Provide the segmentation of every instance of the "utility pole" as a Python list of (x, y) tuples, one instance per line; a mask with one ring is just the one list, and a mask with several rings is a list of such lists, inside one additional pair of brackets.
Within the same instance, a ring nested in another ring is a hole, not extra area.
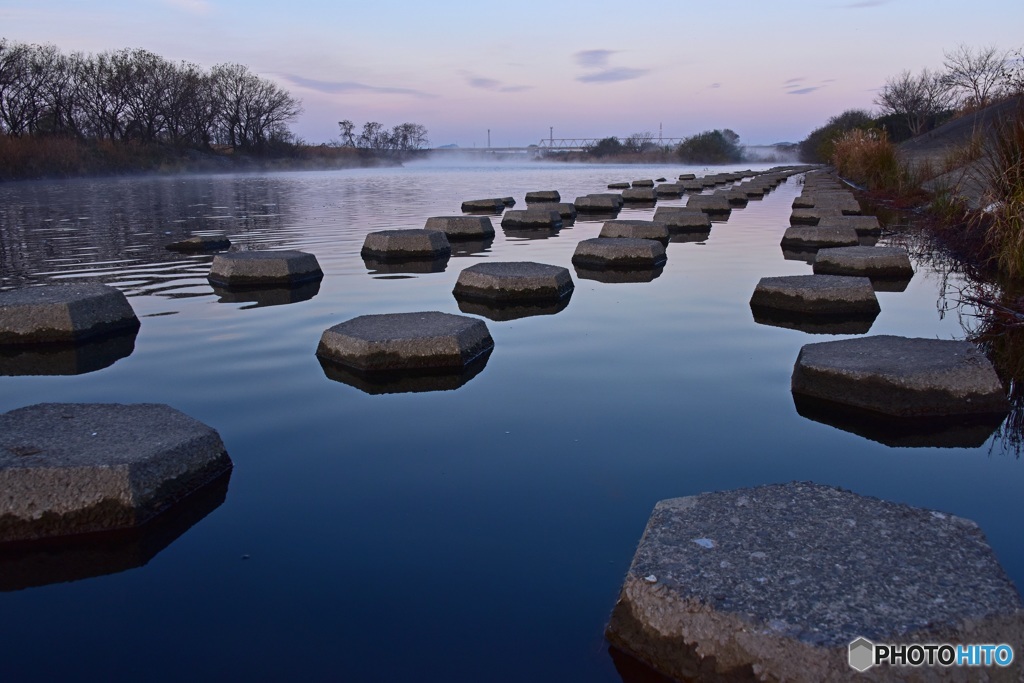
[(490, 133), (491, 133), (490, 129), (487, 129), (487, 147), (490, 148), (491, 146), (491, 138)]
[(553, 147), (553, 126), (549, 128), (549, 146)]
[(663, 124), (659, 122), (659, 146), (662, 146), (663, 134)]

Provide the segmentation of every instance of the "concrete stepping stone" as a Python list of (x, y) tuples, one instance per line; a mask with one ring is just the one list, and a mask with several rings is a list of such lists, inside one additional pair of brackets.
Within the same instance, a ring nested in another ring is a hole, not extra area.
[(370, 232), (366, 236), (361, 252), (361, 257), (382, 260), (442, 259), (451, 255), (451, 246), (444, 231), (420, 229), (402, 229)]
[(627, 189), (631, 187), (630, 182), (615, 182), (607, 185), (607, 189), (620, 190)]
[(574, 205), (580, 214), (590, 213), (611, 214), (618, 213), (624, 203), (621, 194), (591, 194), (578, 197), (574, 200)]
[(696, 179), (696, 175), (692, 173), (685, 174), (681, 174), (677, 177), (679, 181), (691, 181)]
[(558, 301), (571, 295), (574, 287), (569, 271), (563, 267), (531, 262), (487, 262), (473, 265), (461, 271), (453, 291), (454, 296), (458, 299), (473, 299), (491, 302), (546, 302)]
[(667, 246), (669, 240), (669, 231), (667, 226), (663, 223), (653, 221), (633, 220), (614, 220), (605, 222), (598, 237), (605, 238), (627, 238), (656, 240)]
[(500, 198), (505, 207), (508, 208), (515, 206), (516, 200), (511, 196), (508, 196)]
[(175, 503), (231, 469), (231, 461), (216, 430), (168, 406), (155, 404), (49, 404), (38, 404), (0, 414), (0, 508), (0, 542), (31, 540), (140, 526)]
[(819, 219), (816, 227), (827, 228), (853, 228), (859, 236), (876, 236), (881, 234), (881, 227), (876, 216), (854, 216), (844, 215), (842, 216), (826, 216)]
[(47, 343), (77, 343), (84, 340), (118, 332), (138, 330), (140, 323), (126, 297), (117, 288), (97, 283), (65, 284), (61, 283), (15, 289), (0, 292), (0, 346)]
[(212, 284), (227, 288), (273, 286), (293, 286), (322, 279), (323, 273), (314, 254), (294, 250), (283, 251), (243, 251), (218, 254), (214, 258), (208, 278)]
[(817, 225), (822, 218), (827, 217), (843, 216), (842, 211), (838, 209), (825, 207), (826, 208), (793, 209), (790, 218), (790, 224), (794, 226), (801, 225), (806, 225), (813, 226)]
[(507, 207), (504, 198), (489, 198), (487, 199), (477, 199), (464, 201), (461, 205), (461, 209), (463, 213), (494, 214), (494, 215), (501, 214)]
[[(862, 666), (860, 655), (865, 644), (936, 643), (1021, 643), (1024, 636), (1024, 610), (1021, 599), (976, 523), (953, 515), (886, 501), (810, 482), (792, 482), (662, 500), (655, 506), (632, 561), (606, 631), (609, 642), (667, 676), (682, 680), (764, 680), (810, 683), (860, 680), (851, 663)], [(885, 681), (914, 680), (969, 679), (968, 670), (879, 666), (867, 672), (863, 680)], [(1022, 672), (1019, 657), (1005, 678), (1014, 681)]]
[(742, 183), (736, 187), (736, 189), (743, 192), (748, 198), (748, 200), (754, 200), (761, 199), (769, 192), (765, 187), (751, 183)]
[(508, 210), (503, 216), (501, 224), (504, 229), (532, 229), (557, 230), (564, 226), (559, 211), (530, 208), (525, 210)]
[[(231, 288), (226, 288), (215, 284), (211, 286), (220, 303), (243, 304), (242, 310), (272, 306), (292, 304), (312, 299), (319, 293), (321, 281), (316, 280), (292, 286), (279, 286)], [(442, 270), (445, 262), (441, 260)]]
[(678, 184), (688, 193), (698, 193), (703, 191), (705, 187), (704, 182), (698, 179), (690, 179), (688, 180), (680, 180)]
[(544, 210), (549, 211), (555, 211), (559, 213), (563, 221), (574, 221), (578, 214), (576, 207), (573, 203), (563, 202), (544, 202), (531, 205), (530, 209)]
[(186, 253), (211, 251), (228, 249), (231, 245), (230, 239), (223, 235), (194, 235), (185, 239), (165, 245), (167, 250)]
[(571, 261), (575, 265), (592, 269), (607, 268), (622, 270), (631, 269), (653, 269), (665, 264), (666, 258), (665, 246), (656, 240), (640, 239), (598, 237), (581, 241), (577, 246)]
[(686, 207), (698, 209), (710, 215), (717, 216), (727, 216), (731, 213), (732, 207), (726, 197), (719, 195), (692, 195), (688, 197)]
[(726, 190), (716, 192), (716, 195), (724, 196), (731, 207), (740, 208), (746, 207), (749, 203), (749, 199), (744, 191), (733, 188)]
[(860, 244), (856, 231), (852, 228), (836, 227), (832, 228), (815, 226), (794, 226), (787, 228), (781, 241), (781, 246), (802, 250), (815, 249), (826, 247), (841, 247), (856, 246)]
[(329, 328), (322, 335), (316, 354), (320, 358), (362, 372), (384, 372), (428, 370), (460, 370), (493, 349), (494, 343), (485, 324), (479, 319), (433, 311), (359, 316)]
[(640, 179), (631, 181), (631, 188), (654, 188), (654, 179)]
[(495, 230), (489, 217), (483, 216), (442, 216), (428, 218), (425, 224), (425, 230), (438, 230), (444, 233), (449, 241), (460, 240), (484, 240), (495, 237)]
[(535, 191), (527, 192), (526, 195), (525, 200), (527, 204), (544, 203), (557, 203), (561, 202), (560, 192), (553, 190), (547, 191)]
[(980, 350), (970, 342), (881, 335), (861, 338), (805, 345), (797, 358), (791, 380), (792, 393), (896, 417), (922, 417), (1005, 414), (1009, 406), (1003, 387), (992, 365)]
[(677, 183), (662, 183), (655, 187), (656, 198), (666, 198), (677, 199), (682, 197), (685, 192), (683, 186)]
[(709, 215), (697, 209), (685, 207), (660, 207), (655, 211), (654, 221), (665, 225), (671, 234), (690, 233), (690, 232), (701, 233), (710, 232), (712, 224)]
[(812, 270), (817, 274), (852, 275), (881, 279), (909, 280), (914, 274), (907, 250), (901, 247), (852, 246), (848, 247), (818, 249)]
[(656, 191), (652, 188), (635, 186), (622, 191), (621, 196), (624, 203), (632, 204), (645, 203), (655, 203), (657, 199)]
[(758, 308), (824, 315), (877, 314), (880, 309), (871, 281), (865, 277), (854, 277), (835, 275), (794, 275), (796, 276), (766, 277), (760, 280), (749, 302), (752, 309)]

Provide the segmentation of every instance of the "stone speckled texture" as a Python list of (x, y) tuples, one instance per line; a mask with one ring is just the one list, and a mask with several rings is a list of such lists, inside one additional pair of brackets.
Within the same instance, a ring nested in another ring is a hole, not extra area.
[(843, 227), (837, 227), (831, 228), (815, 226), (795, 226), (787, 228), (781, 241), (782, 247), (790, 247), (802, 249), (829, 247), (856, 246), (860, 244), (857, 233), (853, 228)]
[[(975, 523), (952, 515), (898, 504), (808, 482), (794, 482), (663, 500), (656, 505), (632, 561), (606, 633), (610, 642), (667, 675), (686, 680), (759, 680), (815, 683), (836, 681), (983, 680), (978, 669), (876, 667), (861, 675), (848, 666), (848, 644), (860, 636), (878, 643), (1024, 643), (1024, 611), (1018, 594)], [(1020, 657), (1010, 670), (986, 669), (992, 680), (1018, 681), (1022, 671)]]
[(461, 210), (466, 213), (474, 213), (501, 214), (508, 205), (504, 198), (489, 198), (485, 199), (465, 200), (461, 205)]
[(0, 345), (74, 342), (119, 331), (138, 329), (140, 324), (126, 297), (116, 288), (96, 283), (54, 284), (22, 288), (0, 292)]
[(815, 273), (841, 275), (857, 275), (876, 278), (907, 279), (913, 276), (914, 272), (906, 249), (901, 247), (876, 247), (853, 246), (849, 247), (819, 249), (812, 267)]
[(663, 183), (656, 186), (655, 191), (658, 198), (681, 198), (685, 192), (685, 188), (681, 184), (675, 183)]
[(668, 229), (670, 233), (703, 232), (710, 231), (712, 225), (709, 215), (697, 209), (682, 207), (660, 207), (655, 211), (654, 221), (664, 224)]
[(656, 240), (621, 238), (599, 238), (580, 241), (577, 246), (572, 259), (573, 265), (595, 268), (627, 269), (631, 268), (646, 269), (654, 269), (664, 264), (666, 260), (665, 246)]
[(556, 301), (571, 294), (574, 287), (569, 271), (563, 267), (531, 262), (486, 262), (473, 265), (461, 271), (453, 291), (456, 298), (482, 299), (489, 301)]
[(574, 204), (567, 202), (541, 202), (530, 205), (531, 209), (554, 211), (558, 212), (562, 219), (575, 219), (578, 213)]
[(574, 200), (574, 205), (579, 213), (616, 213), (623, 207), (623, 200), (621, 194), (592, 194), (579, 197)]
[(243, 251), (218, 254), (214, 258), (208, 278), (211, 283), (224, 287), (238, 287), (278, 285), (290, 286), (322, 279), (323, 273), (314, 254), (293, 250), (283, 251)]
[(634, 185), (632, 188), (623, 190), (621, 194), (623, 201), (627, 203), (651, 203), (656, 202), (657, 198), (656, 191), (651, 187), (638, 187)]
[(223, 235), (219, 235), (213, 236), (209, 235), (201, 236), (197, 235), (166, 245), (166, 249), (179, 252), (198, 252), (228, 249), (231, 245), (230, 239)]
[(479, 240), (494, 237), (495, 231), (490, 218), (483, 216), (441, 216), (428, 218), (425, 224), (425, 229), (444, 232), (449, 240)]
[(168, 406), (155, 404), (39, 404), (0, 414), (0, 541), (24, 540), (133, 527), (144, 522), (231, 468), (231, 462), (216, 430)]
[(361, 252), (362, 258), (393, 259), (419, 259), (440, 258), (451, 255), (451, 246), (444, 232), (437, 230), (415, 229), (401, 229), (370, 232), (366, 235)]
[(696, 208), (710, 215), (717, 215), (715, 216), (727, 215), (731, 214), (732, 206), (724, 195), (693, 195), (688, 198), (686, 206), (690, 208)]
[(667, 246), (669, 239), (669, 231), (666, 225), (660, 222), (639, 220), (614, 220), (604, 223), (598, 237), (607, 238), (628, 238), (657, 240)]
[(824, 216), (819, 219), (817, 226), (821, 228), (852, 228), (860, 235), (864, 236), (881, 234), (881, 226), (876, 216), (845, 215), (841, 216)]
[(842, 216), (843, 214), (841, 210), (837, 208), (821, 207), (823, 208), (794, 209), (790, 215), (790, 225), (817, 225), (822, 218), (831, 217)]
[(561, 216), (558, 211), (531, 207), (524, 210), (510, 210), (505, 212), (501, 222), (502, 228), (521, 229), (560, 229), (563, 225)]
[(525, 202), (528, 204), (543, 203), (557, 203), (561, 202), (561, 198), (559, 192), (555, 190), (551, 190), (547, 191), (535, 191), (527, 192), (525, 196)]
[(319, 358), (367, 372), (462, 368), (493, 348), (494, 343), (484, 322), (479, 319), (433, 311), (360, 316), (326, 329), (322, 336), (316, 353)]
[(761, 278), (750, 300), (750, 306), (815, 314), (868, 314), (880, 312), (880, 307), (869, 278), (832, 275), (797, 275)]
[(1003, 388), (990, 361), (970, 342), (880, 335), (876, 336), (804, 345), (797, 358), (791, 380), (792, 393), (895, 416), (912, 417), (1005, 413), (1009, 407)]

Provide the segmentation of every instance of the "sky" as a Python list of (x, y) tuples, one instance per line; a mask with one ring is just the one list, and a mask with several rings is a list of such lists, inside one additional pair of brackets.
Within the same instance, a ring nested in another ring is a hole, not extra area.
[(673, 139), (712, 129), (732, 128), (747, 145), (800, 140), (834, 115), (851, 108), (871, 109), (879, 87), (903, 70), (941, 69), (944, 52), (962, 45), (1016, 50), (1024, 46), (1024, 0), (732, 0), (728, 2), (591, 0), (587, 3), (527, 0), (503, 4), (464, 0), (291, 0), (0, 0), (0, 37), (19, 42), (54, 44), (64, 52), (143, 48), (174, 61), (184, 60), (208, 67), (224, 62), (239, 63), (275, 82), (302, 101), (303, 111), (290, 129), (310, 144), (338, 140), (338, 120), (377, 121), (389, 127), (408, 121), (426, 126), (431, 145), (488, 146), (515, 146), (535, 145), (543, 138), (599, 138), (647, 132)]

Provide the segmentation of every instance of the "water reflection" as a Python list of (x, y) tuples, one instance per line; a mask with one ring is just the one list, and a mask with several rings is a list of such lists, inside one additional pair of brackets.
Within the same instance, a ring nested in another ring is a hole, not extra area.
[(685, 243), (704, 242), (710, 238), (711, 231), (708, 229), (704, 231), (694, 232), (677, 232), (670, 234), (669, 243)]
[(817, 249), (800, 249), (791, 247), (783, 246), (781, 250), (785, 260), (800, 261), (807, 263), (809, 265), (813, 265), (817, 253)]
[(103, 369), (132, 354), (138, 332), (138, 327), (131, 330), (74, 343), (35, 345), (0, 346), (0, 375), (9, 376), (48, 375), (79, 375)]
[(527, 303), (503, 304), (462, 299), (456, 297), (460, 311), (468, 314), (481, 316), (497, 322), (509, 321), (533, 316), (554, 315), (564, 310), (569, 305), (571, 294), (554, 303)]
[(916, 448), (932, 447), (943, 448), (975, 448), (983, 445), (1001, 425), (1005, 415), (989, 415), (965, 417), (918, 418), (899, 418), (798, 394), (792, 394), (797, 413), (803, 417), (865, 438), (888, 446)]
[(906, 291), (912, 279), (913, 278), (897, 279), (870, 278), (873, 288), (876, 292), (892, 292), (897, 293)]
[(494, 237), (481, 240), (462, 240), (450, 239), (451, 257), (465, 257), (482, 255), (490, 251), (494, 241)]
[(582, 267), (574, 264), (575, 272), (580, 279), (592, 280), (597, 282), (613, 284), (636, 283), (643, 283), (650, 282), (662, 275), (665, 266), (650, 269), (595, 269)]
[(557, 236), (562, 228), (523, 229), (519, 228), (502, 228), (506, 238), (518, 240), (545, 240)]
[(430, 370), (368, 373), (359, 371), (323, 358), (317, 357), (325, 375), (328, 379), (351, 386), (365, 393), (373, 395), (403, 393), (416, 393), (455, 390), (463, 386), (483, 371), (493, 349), (488, 349), (460, 371), (443, 370)]
[(135, 529), (91, 534), (0, 546), (0, 591), (8, 592), (57, 583), (69, 582), (117, 573), (144, 566), (158, 554), (222, 504), (226, 498), (231, 472), (229, 470), (149, 522)]
[(386, 260), (362, 257), (363, 262), (370, 274), (424, 274), (444, 272), (447, 268), (449, 256), (435, 259)]
[(261, 287), (227, 288), (210, 283), (214, 293), (218, 296), (221, 303), (248, 303), (252, 305), (241, 307), (247, 309), (283, 305), (310, 300), (319, 293), (321, 280), (310, 281), (291, 287)]
[(853, 315), (828, 315), (792, 312), (751, 305), (751, 311), (757, 324), (796, 330), (811, 334), (848, 335), (866, 334), (871, 328), (879, 312)]

